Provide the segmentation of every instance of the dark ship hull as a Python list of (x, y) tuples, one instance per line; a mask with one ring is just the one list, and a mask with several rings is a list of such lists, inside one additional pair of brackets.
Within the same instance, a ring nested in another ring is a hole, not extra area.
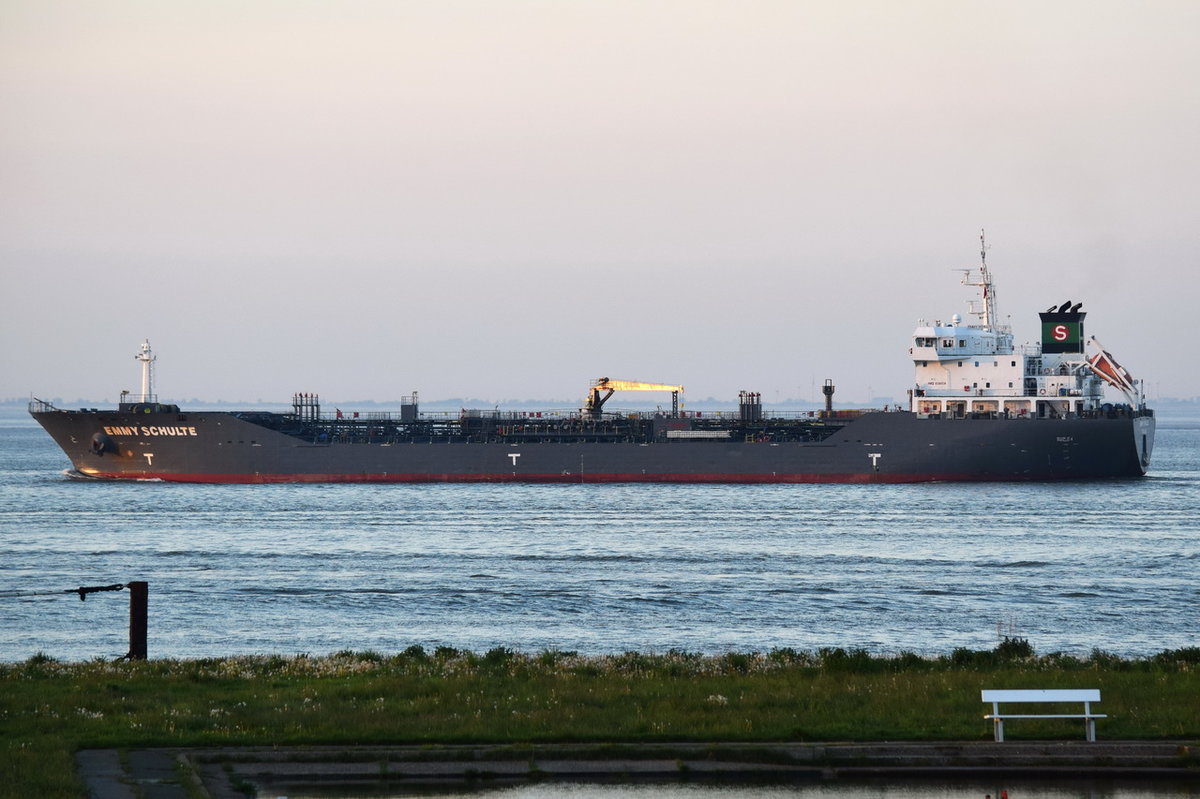
[(909, 412), (883, 411), (787, 418), (648, 414), (596, 419), (583, 415), (550, 419), (527, 414), (468, 411), (454, 418), (424, 419), (413, 412), (332, 419), (298, 406), (295, 413), (184, 411), (164, 404), (125, 405), (119, 410), (61, 410), (36, 400), (29, 410), (66, 453), (77, 473), (90, 477), (208, 483), (382, 482), (673, 483), (890, 483), (944, 481), (1047, 481), (1140, 477), (1149, 465), (1155, 430), (1153, 413), (1124, 407), (1073, 418), (1013, 418), (992, 414), (954, 418), (926, 418)]

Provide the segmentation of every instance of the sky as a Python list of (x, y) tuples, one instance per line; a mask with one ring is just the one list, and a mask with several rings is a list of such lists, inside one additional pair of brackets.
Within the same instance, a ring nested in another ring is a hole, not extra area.
[(294, 391), (318, 392), (328, 401), (456, 398), (580, 400), (598, 376), (684, 385), (691, 402), (758, 390), (766, 402), (820, 398), (820, 383), (833, 378), (841, 401), (903, 396), (913, 380), (908, 340), (917, 321), (964, 313), (972, 294), (955, 270), (977, 266), (983, 228), (999, 304), (1020, 342), (1038, 336), (1037, 312), (1067, 299), (1084, 302), (1087, 329), (1156, 397), (1200, 396), (1193, 319), (1200, 293), (1200, 2), (1180, 2), (641, 0), (249, 0), (200, 2), (0, 0), (0, 397), (116, 399), (121, 389), (140, 390), (137, 347), (148, 338), (158, 356), (155, 387), (161, 399), (288, 402)]

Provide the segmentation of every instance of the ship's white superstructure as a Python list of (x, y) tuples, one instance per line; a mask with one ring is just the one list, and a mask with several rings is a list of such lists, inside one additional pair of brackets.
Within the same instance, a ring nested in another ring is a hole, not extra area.
[[(1101, 412), (1113, 406), (1105, 402), (1105, 383), (1118, 387), (1131, 407), (1144, 407), (1140, 386), (1092, 339), (1084, 339), (1082, 303), (1063, 302), (1042, 313), (1042, 342), (1014, 346), (1011, 328), (997, 323), (994, 285), (987, 265), (984, 247), (979, 269), (965, 271), (962, 284), (980, 288), (982, 298), (969, 309), (977, 321), (965, 323), (957, 313), (948, 322), (919, 320), (910, 350), (915, 369), (915, 384), (911, 392), (911, 410), (921, 416), (997, 415), (1012, 418), (1063, 418)], [(1098, 351), (1090, 359), (1085, 353), (1085, 343)]]

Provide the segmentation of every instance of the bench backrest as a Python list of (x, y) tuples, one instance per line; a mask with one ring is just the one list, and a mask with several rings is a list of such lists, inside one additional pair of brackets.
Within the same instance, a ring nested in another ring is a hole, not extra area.
[(1019, 689), (1015, 690), (1001, 689), (985, 690), (981, 691), (981, 701), (986, 702), (1096, 702), (1100, 701), (1100, 689), (1055, 689), (1039, 690)]

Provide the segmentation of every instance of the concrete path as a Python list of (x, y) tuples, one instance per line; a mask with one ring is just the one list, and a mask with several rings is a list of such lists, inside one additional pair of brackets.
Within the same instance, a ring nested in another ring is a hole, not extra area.
[(77, 764), (92, 799), (187, 799), (191, 795), (215, 799), (245, 799), (248, 786), (264, 797), (280, 796), (314, 787), (355, 786), (366, 789), (506, 785), (542, 780), (589, 782), (699, 781), (813, 782), (881, 776), (916, 778), (999, 775), (1032, 777), (1066, 775), (1145, 779), (1158, 777), (1195, 782), (1200, 789), (1200, 746), (1195, 742), (943, 742), (923, 743), (884, 742), (878, 743), (658, 744), (609, 745), (325, 747), (177, 749), (137, 749), (121, 755), (114, 750), (85, 750), (77, 754)]
[(88, 787), (89, 795), (93, 799), (190, 799), (184, 784), (188, 771), (186, 759), (177, 751), (159, 749), (130, 751), (123, 759), (116, 750), (84, 750), (76, 754), (77, 766)]

